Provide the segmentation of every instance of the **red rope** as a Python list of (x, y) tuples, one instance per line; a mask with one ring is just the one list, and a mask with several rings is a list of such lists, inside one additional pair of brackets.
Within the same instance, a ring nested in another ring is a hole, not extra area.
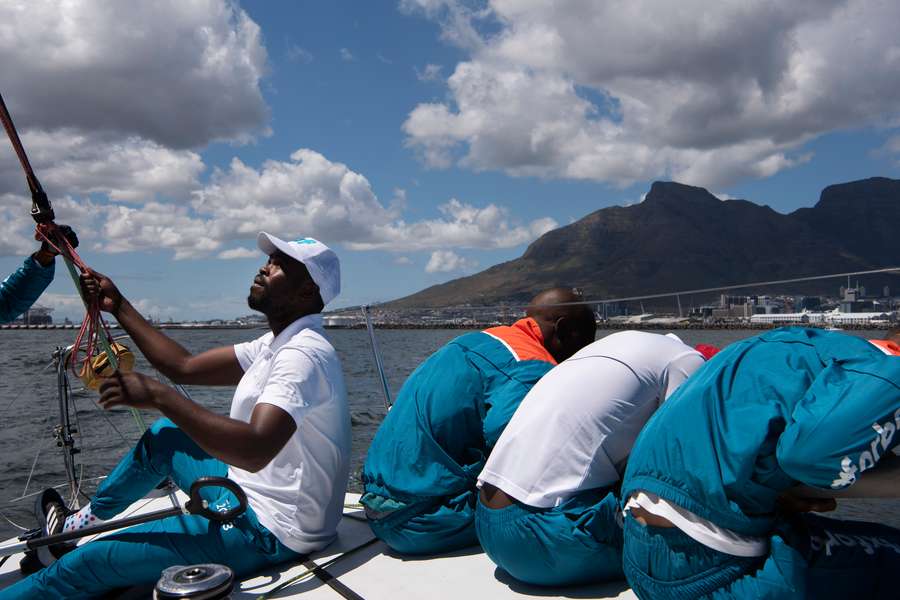
[(6, 131), (15, 152), (26, 175), (26, 178), (31, 192), (41, 191), (41, 187), (37, 180), (11, 118), (1, 95), (0, 97), (0, 119)]
[[(35, 238), (44, 241), (59, 254), (70, 260), (83, 274), (88, 271), (88, 267), (79, 256), (65, 235), (61, 234), (59, 228), (53, 221), (52, 209), (35, 175), (1, 94), (0, 96), (0, 120), (9, 138), (15, 152), (25, 173), (34, 203), (32, 213), (39, 222), (36, 228)], [(86, 312), (70, 358), (70, 364), (73, 368), (78, 361), (77, 356), (82, 343), (86, 344), (84, 363), (84, 371), (89, 372), (91, 368), (91, 360), (97, 353), (97, 341), (100, 335), (105, 335), (111, 348), (113, 341), (109, 328), (100, 311), (98, 298), (85, 299)]]
[[(85, 343), (85, 355), (82, 361), (83, 370), (88, 373), (91, 369), (91, 361), (99, 353), (97, 341), (100, 335), (105, 335), (111, 348), (113, 343), (113, 339), (109, 328), (99, 308), (99, 301), (97, 297), (85, 299), (86, 313), (70, 355), (70, 365), (74, 371), (75, 367), (78, 363), (79, 348)], [(79, 270), (82, 274), (87, 273), (89, 269), (65, 236), (59, 232), (58, 226), (54, 223), (39, 223), (36, 228), (36, 239), (44, 241), (59, 254), (69, 259)]]

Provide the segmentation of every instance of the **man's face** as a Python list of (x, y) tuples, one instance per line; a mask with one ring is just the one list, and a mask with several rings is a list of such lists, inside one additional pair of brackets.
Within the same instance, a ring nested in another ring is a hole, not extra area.
[(281, 252), (277, 251), (269, 257), (267, 262), (259, 271), (253, 281), (248, 298), (248, 304), (250, 308), (268, 315), (291, 311), (309, 301), (310, 293), (316, 293), (316, 287), (304, 265)]

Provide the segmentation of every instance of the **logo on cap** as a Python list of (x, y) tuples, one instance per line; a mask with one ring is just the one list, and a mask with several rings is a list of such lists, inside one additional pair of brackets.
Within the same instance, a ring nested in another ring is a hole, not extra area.
[(309, 238), (301, 238), (296, 240), (295, 239), (294, 243), (303, 244), (315, 244), (316, 242), (317, 241)]

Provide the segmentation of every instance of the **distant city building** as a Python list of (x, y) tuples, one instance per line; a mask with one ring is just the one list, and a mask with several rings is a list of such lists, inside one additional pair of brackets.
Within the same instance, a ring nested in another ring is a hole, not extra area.
[(800, 296), (795, 299), (794, 306), (795, 310), (804, 311), (812, 311), (820, 308), (823, 302), (821, 298), (817, 296)]
[(785, 324), (821, 324), (837, 326), (846, 325), (879, 325), (897, 322), (897, 313), (892, 311), (878, 312), (863, 312), (849, 313), (835, 310), (827, 312), (811, 312), (772, 314), (761, 314), (753, 315), (750, 319), (751, 324), (770, 324), (774, 325)]
[(34, 305), (13, 322), (17, 324), (28, 325), (51, 325), (53, 321), (50, 313), (55, 309), (38, 305)]
[(334, 315), (323, 315), (323, 322), (326, 327), (350, 327), (364, 323), (364, 320), (361, 315), (353, 314), (338, 314)]
[(802, 313), (788, 313), (756, 314), (751, 316), (750, 321), (753, 324), (770, 324), (775, 325), (782, 324), (786, 325), (791, 324), (815, 324), (824, 322), (824, 313), (800, 312)]

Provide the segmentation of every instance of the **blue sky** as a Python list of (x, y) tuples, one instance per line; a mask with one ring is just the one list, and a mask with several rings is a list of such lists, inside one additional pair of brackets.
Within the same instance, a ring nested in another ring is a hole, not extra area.
[[(814, 204), (827, 184), (879, 175), (897, 178), (900, 140), (895, 99), (900, 91), (900, 48), (893, 30), (900, 7), (863, 0), (796, 2), (780, 9), (737, 2), (562, 2), (417, 0), (394, 2), (231, 2), (195, 1), (104, 3), (7, 2), (0, 9), (0, 21), (12, 24), (14, 34), (0, 42), (6, 65), (0, 87), (60, 222), (71, 222), (81, 234), (84, 260), (114, 278), (140, 309), (159, 318), (200, 319), (246, 315), (246, 290), (262, 259), (252, 240), (260, 228), (285, 237), (312, 235), (334, 246), (343, 261), (343, 292), (334, 307), (387, 300), (517, 257), (538, 235), (604, 207), (639, 202), (653, 180), (671, 179), (705, 187), (722, 198), (745, 198), (786, 212)], [(32, 248), (24, 182), (8, 144), (0, 152), (0, 270), (10, 273)], [(56, 308), (55, 317), (81, 318), (71, 283), (62, 270), (40, 303)]]

